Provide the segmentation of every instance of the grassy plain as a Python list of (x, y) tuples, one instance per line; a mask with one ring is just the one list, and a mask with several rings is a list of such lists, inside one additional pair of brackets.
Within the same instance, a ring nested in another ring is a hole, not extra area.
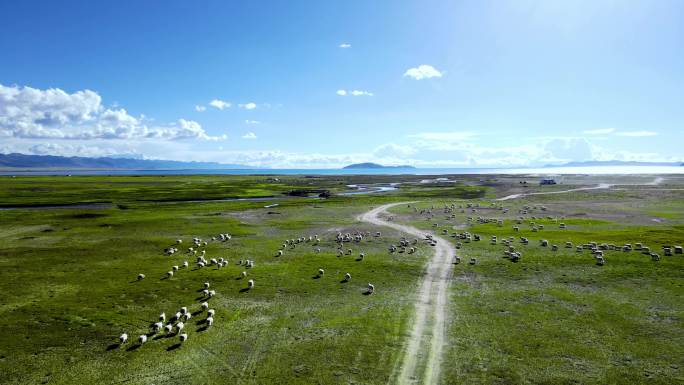
[[(684, 365), (684, 261), (681, 255), (654, 262), (639, 253), (607, 252), (605, 267), (596, 267), (590, 255), (562, 247), (564, 242), (646, 243), (659, 253), (661, 244), (684, 244), (684, 183), (676, 178), (658, 186), (534, 196), (501, 202), (510, 212), (491, 209), (460, 213), (448, 220), (438, 211), (445, 203), (490, 205), (492, 198), (518, 192), (545, 191), (537, 186), (520, 187), (521, 177), (453, 176), (454, 182), (419, 183), (426, 177), (410, 176), (279, 177), (277, 183), (262, 176), (75, 177), (0, 177), (0, 205), (25, 207), (0, 211), (0, 283), (3, 330), (0, 334), (0, 384), (126, 383), (279, 384), (373, 384), (394, 382), (412, 314), (416, 287), (431, 249), (421, 245), (416, 254), (389, 254), (386, 248), (402, 234), (357, 222), (354, 217), (376, 205), (397, 201), (420, 200), (419, 207), (436, 207), (436, 217), (428, 220), (403, 206), (396, 209), (396, 220), (429, 230), (468, 231), (483, 235), (483, 241), (464, 244), (461, 258), (477, 257), (477, 265), (455, 265), (451, 290), (449, 339), (444, 358), (442, 383), (682, 383)], [(210, 302), (216, 310), (216, 324), (206, 329), (199, 313), (187, 323), (188, 341), (179, 347), (176, 337), (150, 339), (146, 344), (114, 345), (119, 334), (126, 331), (134, 341), (164, 310), (168, 316), (184, 305), (199, 312), (201, 285), (207, 280), (218, 293)], [(347, 184), (406, 182), (390, 193), (333, 197), (329, 199), (297, 198), (250, 201), (187, 202), (224, 198), (282, 197), (292, 189), (325, 189), (335, 192), (347, 191)], [(208, 240), (221, 232), (234, 235), (230, 242), (209, 241), (206, 258), (225, 257), (230, 263), (223, 269), (193, 267), (194, 256), (184, 253), (193, 236)], [(526, 223), (514, 234), (512, 221), (523, 205), (546, 205), (547, 211), (530, 215), (563, 217), (569, 229), (559, 230), (556, 219), (535, 220), (546, 225), (543, 231), (532, 233)], [(529, 236), (530, 246), (518, 246), (524, 257), (516, 264), (502, 258), (502, 246), (489, 244), (489, 236)], [(336, 233), (381, 230), (383, 236), (345, 245), (353, 250), (353, 256), (336, 256)], [(322, 239), (320, 254), (307, 242), (274, 257), (283, 240), (316, 234)], [(249, 292), (236, 260), (253, 259), (256, 267), (247, 271), (257, 285)], [(506, 218), (503, 228), (490, 224), (468, 224), (467, 216)], [(89, 204), (108, 203), (106, 207), (43, 209), (29, 206)], [(184, 239), (183, 252), (170, 258), (162, 252), (178, 238)], [(576, 177), (558, 189), (594, 184), (601, 179)], [(186, 259), (192, 264), (167, 280), (163, 274)], [(561, 246), (557, 253), (537, 245), (542, 237)], [(374, 295), (363, 295), (368, 281), (378, 288)], [(326, 269), (323, 278), (314, 278), (318, 268)], [(345, 271), (352, 275), (351, 282), (341, 282)], [(356, 261), (360, 251), (367, 253), (363, 261)], [(143, 281), (135, 281), (138, 273), (147, 274)], [(632, 184), (646, 179), (630, 178)]]

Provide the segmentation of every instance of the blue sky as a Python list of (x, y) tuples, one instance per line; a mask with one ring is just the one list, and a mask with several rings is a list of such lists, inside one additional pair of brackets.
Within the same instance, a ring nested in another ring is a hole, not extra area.
[(427, 167), (520, 166), (597, 159), (683, 161), (684, 133), (684, 2), (680, 1), (497, 1), (208, 1), (199, 2), (149, 1), (30, 1), (1, 3), (0, 64), (0, 152), (95, 156), (133, 156), (164, 159), (211, 161), (273, 167), (337, 167), (352, 162), (366, 161)]

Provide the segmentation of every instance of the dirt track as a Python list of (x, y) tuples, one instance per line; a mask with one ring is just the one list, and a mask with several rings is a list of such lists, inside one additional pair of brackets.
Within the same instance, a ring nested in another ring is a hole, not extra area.
[[(455, 249), (450, 242), (437, 236), (433, 235), (438, 244), (434, 248), (435, 253), (429, 261), (424, 275), (421, 280), (416, 299), (414, 320), (411, 326), (411, 331), (406, 346), (396, 382), (400, 384), (437, 384), (439, 380), (442, 351), (445, 341), (448, 295), (448, 289), (452, 266), (452, 260), (455, 255)], [(423, 239), (427, 232), (413, 227), (392, 222), (381, 217), (385, 210), (394, 206), (411, 203), (404, 202), (384, 205), (371, 210), (359, 216), (358, 220), (381, 226), (387, 226), (408, 234), (419, 239)]]

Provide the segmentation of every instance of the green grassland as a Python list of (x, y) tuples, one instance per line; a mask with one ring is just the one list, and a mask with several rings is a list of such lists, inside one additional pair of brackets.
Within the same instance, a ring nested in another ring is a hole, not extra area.
[[(671, 384), (684, 382), (684, 262), (681, 254), (654, 262), (640, 253), (606, 252), (606, 266), (597, 266), (589, 253), (563, 248), (564, 242), (644, 243), (658, 253), (662, 244), (684, 244), (684, 194), (677, 190), (594, 191), (531, 197), (501, 203), (509, 213), (490, 207), (490, 198), (516, 192), (519, 177), (459, 177), (459, 183), (421, 184), (418, 176), (279, 177), (277, 183), (263, 176), (210, 176), (80, 177), (0, 177), (0, 206), (60, 205), (99, 202), (114, 204), (108, 207), (0, 210), (0, 282), (3, 329), (0, 335), (0, 384), (132, 383), (137, 384), (380, 384), (393, 383), (412, 316), (415, 292), (431, 249), (421, 244), (416, 254), (388, 253), (387, 247), (402, 235), (398, 232), (357, 222), (356, 215), (385, 202), (416, 201), (419, 208), (435, 207), (435, 218), (427, 219), (404, 205), (393, 208), (397, 221), (442, 233), (468, 231), (483, 235), (483, 241), (464, 244), (459, 252), (464, 262), (454, 266), (447, 347), (443, 359), (442, 384), (533, 383), (622, 383)], [(173, 315), (182, 305), (199, 312), (202, 283), (209, 281), (218, 294), (209, 301), (216, 311), (215, 324), (208, 328), (202, 323), (206, 313), (198, 313), (187, 324), (188, 340), (180, 347), (177, 337), (151, 338), (139, 348), (134, 341), (118, 348), (116, 338), (125, 330), (132, 340), (147, 332), (161, 311)], [(253, 201), (200, 202), (206, 199), (279, 197), (293, 189), (326, 189), (334, 192), (347, 191), (347, 184), (398, 182), (403, 182), (399, 189), (388, 193), (318, 199), (300, 198)], [(230, 262), (224, 269), (194, 267), (194, 256), (185, 252), (193, 236), (208, 240), (207, 258), (226, 257)], [(344, 245), (353, 250), (353, 256), (336, 256), (336, 233), (382, 230), (382, 236)], [(530, 245), (514, 244), (524, 255), (517, 264), (503, 258), (502, 245), (489, 245), (489, 236), (530, 238)], [(527, 220), (514, 232), (519, 211), (524, 205), (548, 207), (529, 211), (546, 228), (532, 233)], [(316, 234), (321, 238), (320, 254), (307, 242), (274, 256), (284, 240)], [(440, 208), (449, 203), (480, 203), (478, 212), (459, 211), (449, 220)], [(505, 225), (468, 223), (467, 217), (505, 218)], [(170, 257), (162, 253), (178, 238), (185, 240), (180, 253)], [(255, 265), (242, 280), (237, 260), (254, 259)], [(165, 272), (187, 260), (191, 266), (166, 279)], [(556, 253), (537, 244), (541, 237), (561, 246)], [(220, 232), (234, 235), (228, 243), (209, 240)], [(376, 286), (376, 294), (363, 295), (368, 281)], [(256, 280), (255, 289), (245, 292), (247, 278)], [(351, 282), (340, 282), (347, 271), (353, 276)], [(325, 268), (325, 276), (315, 279), (318, 268)], [(469, 257), (477, 258), (477, 265), (468, 265)], [(366, 252), (363, 261), (357, 261), (358, 252)], [(583, 186), (581, 177), (572, 186)], [(562, 220), (568, 229), (557, 228)]]

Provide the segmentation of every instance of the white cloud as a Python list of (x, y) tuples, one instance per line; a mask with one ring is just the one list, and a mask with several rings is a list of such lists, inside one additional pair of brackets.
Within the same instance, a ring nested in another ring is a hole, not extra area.
[(340, 96), (345, 96), (349, 95), (354, 96), (373, 96), (374, 94), (368, 91), (362, 90), (352, 90), (348, 91), (343, 89), (336, 90), (336, 94)]
[(254, 125), (261, 124), (261, 121), (253, 120), (245, 120), (244, 123), (250, 125)]
[(41, 90), (28, 87), (6, 86), (0, 85), (0, 137), (32, 139), (67, 139), (71, 140), (90, 139), (133, 139), (158, 138), (170, 140), (181, 139), (196, 139), (215, 140), (221, 138), (209, 136), (197, 122), (180, 119), (177, 123), (165, 126), (148, 127), (144, 116), (134, 117), (123, 108), (113, 109), (104, 107), (100, 96), (95, 91), (85, 90), (69, 94), (60, 89)]
[(601, 129), (584, 130), (583, 132), (584, 134), (595, 135), (610, 134), (614, 132), (615, 132), (615, 128), (603, 128)]
[(257, 135), (256, 134), (252, 132), (248, 132), (241, 137), (244, 139), (257, 139)]
[(248, 110), (252, 110), (257, 108), (257, 106), (255, 103), (251, 102), (244, 104), (239, 104), (239, 107)]
[(337, 47), (342, 48), (351, 48), (351, 44), (347, 43), (342, 43)]
[(416, 154), (417, 150), (413, 147), (405, 145), (400, 145), (393, 143), (388, 143), (377, 147), (373, 152), (373, 155), (383, 158), (405, 158), (412, 155)]
[(476, 136), (476, 134), (472, 132), (464, 131), (454, 131), (450, 132), (425, 132), (409, 135), (409, 137), (424, 141), (450, 143), (464, 141), (472, 138)]
[(350, 92), (352, 96), (373, 96), (373, 93), (363, 90), (354, 90)]
[(193, 108), (195, 108), (195, 111), (200, 112), (206, 111), (206, 107), (205, 106), (197, 105)]
[(211, 106), (216, 108), (220, 110), (223, 110), (231, 107), (231, 103), (221, 100), (217, 99), (213, 99), (209, 104)]
[(403, 77), (410, 77), (416, 80), (419, 80), (436, 77), (438, 78), (443, 76), (443, 73), (439, 71), (430, 65), (424, 64), (417, 67), (410, 68), (404, 73)]
[(622, 131), (624, 132), (619, 132), (615, 134), (619, 136), (632, 137), (644, 137), (655, 136), (659, 134), (657, 132), (649, 131)]

